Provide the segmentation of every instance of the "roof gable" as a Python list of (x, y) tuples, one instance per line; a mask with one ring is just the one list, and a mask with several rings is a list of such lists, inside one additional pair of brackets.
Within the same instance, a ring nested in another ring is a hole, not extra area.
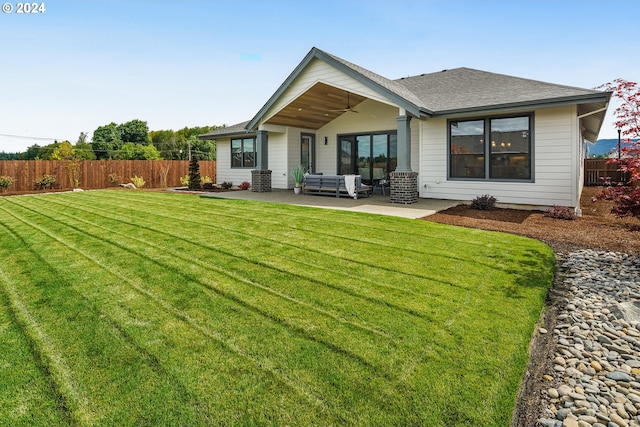
[(417, 116), (421, 115), (420, 100), (402, 85), (335, 56), (329, 54), (321, 50), (314, 47), (287, 78), (267, 102), (247, 125), (247, 130), (254, 130), (264, 116), (283, 94), (292, 83), (315, 58), (323, 61), (358, 81), (373, 90), (388, 98), (412, 114)]

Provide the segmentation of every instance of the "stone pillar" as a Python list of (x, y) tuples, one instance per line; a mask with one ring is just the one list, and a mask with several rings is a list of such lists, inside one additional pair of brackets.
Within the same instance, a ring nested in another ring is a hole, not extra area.
[(257, 169), (259, 170), (251, 170), (251, 177), (252, 180), (251, 185), (251, 191), (256, 192), (268, 192), (272, 191), (271, 182), (272, 182), (271, 178), (272, 170)]
[(390, 199), (391, 203), (402, 204), (410, 204), (418, 202), (418, 183), (417, 181), (418, 173), (410, 171), (406, 172), (397, 171), (390, 173)]

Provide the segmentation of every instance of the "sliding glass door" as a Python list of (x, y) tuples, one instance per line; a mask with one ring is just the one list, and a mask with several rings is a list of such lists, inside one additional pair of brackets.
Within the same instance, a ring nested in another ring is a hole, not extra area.
[(397, 137), (395, 131), (365, 134), (338, 135), (338, 174), (359, 174), (362, 178), (362, 182), (370, 184), (377, 180), (385, 178), (387, 174), (395, 170), (397, 163)]

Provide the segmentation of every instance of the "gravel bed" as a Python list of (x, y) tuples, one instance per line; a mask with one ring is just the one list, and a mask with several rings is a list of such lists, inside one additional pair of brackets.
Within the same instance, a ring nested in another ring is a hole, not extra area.
[(549, 427), (640, 427), (640, 257), (630, 254), (586, 249), (569, 253), (557, 270), (563, 279), (566, 294), (558, 301), (558, 314), (552, 332), (539, 327), (540, 334), (550, 334), (552, 339), (553, 359), (543, 377), (548, 381), (549, 388), (541, 391), (543, 400), (546, 404), (543, 415), (538, 420), (538, 425)]

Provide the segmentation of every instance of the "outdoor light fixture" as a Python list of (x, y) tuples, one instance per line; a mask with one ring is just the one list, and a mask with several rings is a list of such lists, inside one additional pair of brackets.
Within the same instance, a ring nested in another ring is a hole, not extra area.
[(324, 145), (328, 145), (328, 138), (326, 135), (324, 138)]

